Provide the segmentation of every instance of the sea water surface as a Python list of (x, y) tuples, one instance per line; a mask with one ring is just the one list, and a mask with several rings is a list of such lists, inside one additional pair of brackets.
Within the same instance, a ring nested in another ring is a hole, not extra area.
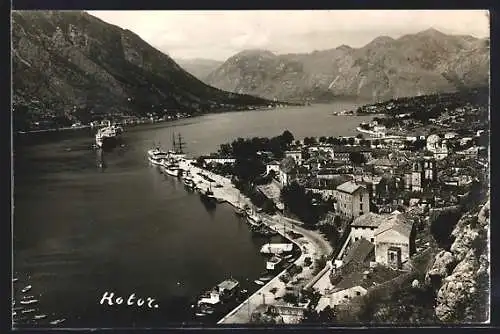
[[(268, 240), (253, 238), (246, 224), (237, 218), (232, 207), (226, 204), (217, 206), (215, 210), (207, 210), (196, 193), (188, 193), (179, 181), (163, 174), (147, 162), (146, 151), (159, 141), (165, 148), (170, 148), (172, 133), (182, 133), (188, 154), (194, 156), (216, 151), (219, 145), (240, 137), (277, 136), (287, 129), (298, 139), (307, 136), (353, 135), (358, 124), (371, 118), (366, 116), (333, 116), (331, 112), (357, 108), (357, 103), (345, 103), (260, 111), (222, 113), (159, 124), (127, 128), (124, 134), (125, 145), (110, 152), (103, 153), (91, 148), (94, 141), (91, 129), (16, 137), (14, 147), (14, 171), (13, 272), (18, 281), (12, 285), (18, 321), (15, 326), (51, 327), (50, 320), (65, 319), (58, 327), (86, 328), (119, 327), (158, 327), (193, 323), (190, 307), (197, 295), (226, 278), (234, 277), (251, 290), (258, 288), (251, 283), (265, 270), (265, 258), (259, 254), (260, 247)], [(133, 292), (137, 298), (154, 298), (158, 307), (118, 305), (101, 305), (100, 300), (106, 291), (127, 299)], [(24, 295), (30, 295), (40, 301), (23, 309), (34, 308), (33, 312), (21, 314), (20, 301)], [(47, 314), (47, 319), (33, 320), (35, 314)], [(24, 294), (19, 290), (31, 284), (32, 289)], [(104, 161), (104, 168), (98, 168), (98, 161)]]

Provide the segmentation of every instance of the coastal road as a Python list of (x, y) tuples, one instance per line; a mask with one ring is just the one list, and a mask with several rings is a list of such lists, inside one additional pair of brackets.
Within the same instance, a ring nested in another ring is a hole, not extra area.
[[(309, 282), (315, 277), (314, 272), (321, 268), (315, 268), (314, 260), (318, 259), (322, 256), (329, 256), (332, 252), (332, 248), (327, 240), (317, 231), (311, 231), (299, 226), (292, 220), (285, 218), (279, 214), (272, 216), (263, 214), (259, 214), (263, 222), (268, 226), (287, 238), (301, 249), (301, 255), (294, 263), (304, 269), (301, 273), (292, 278), (288, 286), (280, 280), (286, 271), (281, 272), (218, 322), (220, 324), (240, 324), (249, 323), (252, 312), (259, 306), (263, 304), (271, 305), (280, 303), (285, 304), (281, 299), (287, 291), (297, 291)], [(252, 207), (250, 199), (242, 195), (239, 190), (235, 188), (230, 179), (224, 177), (193, 166), (189, 162), (191, 161), (180, 162), (180, 167), (185, 170), (189, 170), (194, 179), (197, 184), (203, 184), (204, 189), (208, 187), (209, 183), (197, 173), (201, 173), (209, 177), (222, 187), (216, 187), (213, 185), (212, 190), (217, 198), (225, 201), (236, 207), (242, 208), (245, 205)], [(294, 240), (286, 234), (290, 231), (301, 234), (303, 236)], [(313, 263), (310, 267), (305, 266), (304, 261), (307, 256), (311, 258)]]
[[(304, 263), (305, 257), (310, 257), (313, 261), (323, 256), (328, 256), (332, 252), (332, 248), (327, 240), (326, 240), (316, 231), (310, 231), (289, 222), (279, 215), (271, 216), (263, 215), (263, 222), (283, 235), (288, 237), (285, 232), (291, 231), (302, 234), (304, 236), (291, 241), (301, 248), (302, 252), (301, 256), (295, 261), (295, 264), (302, 267), (303, 271), (291, 280), (292, 284), (288, 284), (290, 291), (297, 291), (305, 285), (315, 277), (315, 272), (314, 264), (308, 267)], [(288, 292), (287, 285), (279, 279), (286, 273), (283, 271), (279, 274), (218, 322), (220, 324), (240, 324), (249, 323), (252, 312), (259, 306), (263, 304), (272, 305), (285, 303), (280, 299)]]
[(292, 231), (303, 235), (303, 237), (291, 241), (300, 247), (302, 251), (301, 255), (295, 262), (295, 264), (302, 267), (304, 271), (292, 278), (291, 283), (285, 284), (279, 279), (286, 273), (283, 271), (279, 274), (218, 322), (218, 324), (240, 324), (249, 323), (252, 312), (259, 306), (263, 304), (271, 305), (282, 304), (286, 304), (280, 299), (288, 292), (287, 287), (292, 291), (298, 291), (311, 280), (315, 277), (314, 270), (314, 264), (308, 267), (304, 263), (305, 257), (311, 257), (312, 261), (319, 258), (323, 255), (329, 255), (332, 249), (328, 242), (314, 231), (309, 231), (288, 223), (283, 227), (283, 219), (279, 219), (275, 216), (269, 217), (264, 217), (263, 222), (283, 235), (284, 231)]

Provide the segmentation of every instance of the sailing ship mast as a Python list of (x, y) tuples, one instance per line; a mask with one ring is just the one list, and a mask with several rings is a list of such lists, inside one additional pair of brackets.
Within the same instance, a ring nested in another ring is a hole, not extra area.
[(173, 132), (172, 137), (173, 149), (174, 153), (178, 154), (182, 154), (184, 153), (183, 150), (186, 143), (182, 140), (182, 137), (180, 133), (179, 132), (177, 138), (178, 138), (177, 142), (176, 139), (175, 132)]
[(176, 147), (175, 136), (175, 132), (173, 132), (172, 135), (172, 141), (173, 147), (173, 151), (176, 152)]
[(177, 149), (177, 153), (183, 154), (184, 153), (183, 150), (185, 144), (186, 143), (182, 141), (182, 137), (180, 133), (178, 133), (178, 140), (177, 145), (178, 145)]

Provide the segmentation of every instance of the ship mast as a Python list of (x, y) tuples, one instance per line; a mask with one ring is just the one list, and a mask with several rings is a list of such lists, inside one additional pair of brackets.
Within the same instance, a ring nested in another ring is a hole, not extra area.
[(183, 148), (185, 144), (186, 143), (182, 141), (182, 137), (180, 133), (179, 132), (178, 137), (177, 148), (175, 148), (177, 154), (178, 153), (183, 154), (184, 152), (183, 153)]

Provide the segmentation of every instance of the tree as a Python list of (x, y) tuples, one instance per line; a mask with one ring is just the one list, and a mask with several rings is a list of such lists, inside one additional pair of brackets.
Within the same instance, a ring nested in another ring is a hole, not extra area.
[(196, 164), (201, 167), (202, 166), (204, 165), (205, 161), (204, 157), (201, 156), (196, 159)]
[(413, 143), (413, 147), (415, 151), (419, 151), (425, 148), (426, 146), (426, 140), (424, 139), (418, 139)]
[(349, 158), (350, 160), (353, 164), (358, 166), (361, 165), (366, 162), (366, 158), (365, 157), (362, 153), (358, 152), (350, 152), (349, 154)]
[(319, 312), (318, 317), (318, 321), (324, 323), (331, 323), (335, 321), (336, 319), (336, 314), (334, 310), (328, 304), (323, 310)]
[(354, 145), (355, 141), (356, 140), (352, 137), (351, 137), (347, 139), (347, 143), (350, 145)]
[(363, 134), (359, 133), (361, 134), (357, 134), (356, 137), (356, 138), (361, 139), (365, 138), (364, 137)]
[(309, 146), (312, 145), (316, 144), (316, 139), (313, 137), (305, 137), (304, 140), (304, 144)]
[(232, 154), (232, 149), (230, 144), (221, 144), (219, 150), (220, 155), (225, 157), (233, 155)]
[(265, 213), (273, 215), (276, 211), (276, 209), (273, 201), (269, 199), (266, 199), (263, 204), (262, 208)]
[(293, 135), (290, 131), (286, 130), (282, 133), (281, 137), (284, 143), (288, 146), (292, 144), (294, 140), (294, 136)]
[(298, 303), (298, 297), (295, 293), (287, 292), (283, 297), (283, 301), (287, 303), (294, 304), (294, 305)]
[(319, 142), (321, 143), (325, 143), (327, 140), (328, 139), (324, 136), (322, 136), (319, 138)]
[(447, 249), (452, 245), (453, 241), (453, 236), (451, 236), (451, 233), (455, 227), (461, 215), (458, 209), (450, 209), (444, 210), (436, 214), (431, 215), (430, 219), (431, 221), (430, 231), (434, 239), (437, 243), (440, 248)]
[(291, 184), (284, 187), (281, 191), (281, 197), (283, 202), (288, 210), (304, 221), (305, 225), (310, 227), (314, 226), (319, 220), (319, 215), (318, 208), (313, 205), (313, 197), (311, 193), (307, 191), (304, 187), (300, 185), (296, 182), (292, 182)]
[(302, 157), (304, 161), (308, 160), (311, 156), (308, 149), (303, 149), (302, 152)]

